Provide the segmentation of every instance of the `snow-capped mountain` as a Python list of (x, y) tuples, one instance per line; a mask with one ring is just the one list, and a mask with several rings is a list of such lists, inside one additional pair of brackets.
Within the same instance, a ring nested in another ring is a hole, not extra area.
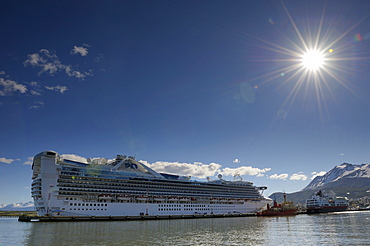
[(28, 202), (13, 203), (9, 204), (0, 204), (0, 211), (35, 211), (34, 202), (30, 201)]
[(337, 181), (341, 179), (352, 178), (370, 178), (370, 163), (366, 164), (361, 164), (357, 165), (355, 164), (343, 163), (343, 164), (336, 166), (324, 175), (315, 177), (303, 190), (317, 189), (329, 183)]
[[(346, 197), (350, 199), (357, 199), (366, 197), (370, 197), (370, 163), (364, 164), (355, 164), (343, 163), (343, 164), (336, 166), (324, 175), (315, 177), (303, 190), (289, 194), (287, 194), (287, 199), (298, 203), (304, 204), (306, 199), (310, 198), (316, 191), (320, 190), (324, 190), (328, 193), (331, 192), (337, 196), (341, 196)], [(283, 193), (275, 193), (270, 196), (270, 198), (275, 199), (279, 202), (283, 202)]]

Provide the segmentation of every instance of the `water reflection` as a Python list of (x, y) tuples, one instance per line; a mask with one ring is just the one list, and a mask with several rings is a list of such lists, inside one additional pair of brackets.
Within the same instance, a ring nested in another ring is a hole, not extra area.
[(25, 228), (26, 234), (24, 243), (28, 245), (325, 245), (369, 245), (370, 239), (368, 233), (370, 229), (370, 212), (352, 212), (350, 213), (340, 213), (313, 215), (303, 215), (284, 217), (255, 217), (233, 218), (168, 220), (144, 221), (91, 222), (65, 222), (43, 223), (21, 223)]
[(30, 235), (27, 240), (28, 245), (226, 245), (259, 245), (264, 244), (266, 221), (255, 217), (250, 217), (246, 218), (197, 219), (179, 220), (136, 221), (98, 222), (69, 222), (47, 223), (33, 223)]

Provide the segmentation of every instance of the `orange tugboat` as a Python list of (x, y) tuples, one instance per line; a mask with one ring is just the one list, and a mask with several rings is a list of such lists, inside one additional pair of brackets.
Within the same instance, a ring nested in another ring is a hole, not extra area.
[(271, 208), (269, 204), (267, 204), (267, 209), (260, 212), (257, 212), (257, 215), (262, 216), (282, 216), (295, 215), (298, 213), (298, 209), (296, 207), (293, 203), (294, 202), (287, 202), (286, 199), (286, 195), (284, 192), (284, 201), (282, 204), (278, 204), (275, 199), (272, 207)]

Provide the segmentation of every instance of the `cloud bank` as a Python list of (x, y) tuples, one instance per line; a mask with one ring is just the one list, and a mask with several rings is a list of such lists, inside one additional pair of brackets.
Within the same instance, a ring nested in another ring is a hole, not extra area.
[(224, 175), (234, 176), (237, 173), (241, 175), (245, 175), (261, 177), (264, 176), (264, 173), (271, 170), (271, 168), (263, 168), (263, 169), (251, 167), (252, 166), (240, 166), (242, 167), (232, 168), (223, 168), (221, 172)]
[(265, 175), (263, 174), (271, 169), (267, 168), (262, 169), (256, 168), (249, 166), (243, 166), (235, 168), (222, 168), (222, 165), (215, 163), (206, 164), (202, 163), (191, 163), (169, 162), (158, 161), (151, 164), (146, 161), (139, 161), (156, 171), (159, 172), (178, 174), (190, 176), (200, 178), (204, 178), (214, 176), (218, 174), (221, 174), (225, 176), (234, 176), (235, 174), (261, 177)]

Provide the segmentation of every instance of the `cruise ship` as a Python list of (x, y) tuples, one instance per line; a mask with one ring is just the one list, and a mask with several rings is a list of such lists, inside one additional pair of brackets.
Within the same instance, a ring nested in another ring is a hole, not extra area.
[(270, 203), (271, 199), (263, 197), (262, 193), (267, 187), (255, 187), (252, 182), (244, 181), (240, 178), (232, 181), (225, 181), (220, 174), (218, 180), (208, 180), (204, 182), (190, 180), (190, 177), (156, 172), (142, 163), (136, 161), (134, 157), (119, 155), (111, 161), (104, 158), (92, 159), (87, 159), (87, 163), (79, 162), (63, 158), (55, 151), (44, 151), (34, 156), (32, 167), (33, 173), (31, 190), (38, 216), (71, 216), (75, 217), (82, 216), (144, 216), (214, 214), (247, 213), (255, 213)]

